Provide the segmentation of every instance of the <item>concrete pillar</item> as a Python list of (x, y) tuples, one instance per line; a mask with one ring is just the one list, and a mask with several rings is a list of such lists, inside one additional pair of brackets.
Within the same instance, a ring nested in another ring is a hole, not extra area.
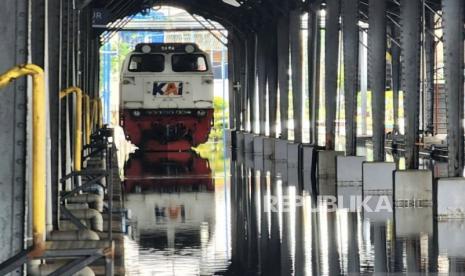
[(290, 12), (290, 18), (289, 27), (291, 58), (292, 82), (293, 115), (294, 127), (294, 141), (298, 143), (302, 142), (302, 123), (303, 115), (302, 110), (303, 106), (302, 101), (303, 101), (302, 80), (302, 65), (303, 57), (301, 25), (301, 12), (298, 8)]
[(401, 48), (402, 46), (401, 56), (402, 66), (404, 70), (402, 70), (402, 89), (405, 94), (404, 106), (405, 126), (405, 149), (406, 167), (409, 169), (414, 169), (418, 167), (418, 147), (415, 145), (419, 137), (419, 105), (420, 49), (420, 1), (401, 0), (400, 2), (401, 6), (400, 12), (401, 34)]
[(380, 161), (384, 160), (385, 122), (385, 97), (386, 75), (386, 61), (385, 57), (386, 51), (386, 20), (385, 16), (386, 4), (386, 0), (379, 0), (375, 1), (371, 0), (369, 3), (369, 11), (368, 50), (368, 70), (369, 76), (368, 78), (370, 90), (372, 91), (372, 114), (373, 144), (373, 157), (374, 161)]
[(278, 77), (279, 97), (279, 101), (280, 121), (281, 129), (280, 138), (284, 139), (288, 139), (288, 119), (289, 115), (288, 111), (289, 105), (288, 101), (289, 93), (289, 77), (288, 73), (289, 65), (289, 17), (287, 13), (278, 19), (277, 38), (278, 50)]
[(464, 152), (463, 107), (463, 59), (464, 61), (463, 28), (464, 17), (463, 12), (465, 3), (461, 0), (442, 0), (443, 10), (444, 53), (444, 65), (445, 87), (447, 95), (447, 128), (449, 176), (462, 176), (464, 163)]
[(344, 88), (345, 110), (345, 122), (346, 144), (346, 155), (356, 155), (356, 136), (357, 124), (356, 120), (357, 106), (358, 76), (358, 64), (359, 42), (358, 13), (358, 0), (346, 0), (342, 2), (342, 19), (344, 62)]
[(321, 34), (320, 28), (319, 5), (311, 4), (308, 13), (308, 39), (307, 43), (308, 67), (309, 94), (310, 106), (309, 114), (310, 128), (310, 143), (314, 144), (318, 144), (318, 129), (317, 125), (319, 108), (319, 95), (320, 65), (320, 49), (321, 51), (320, 42), (320, 32)]

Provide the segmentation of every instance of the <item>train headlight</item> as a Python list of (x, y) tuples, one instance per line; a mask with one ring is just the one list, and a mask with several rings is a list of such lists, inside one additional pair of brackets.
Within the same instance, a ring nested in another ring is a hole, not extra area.
[(149, 53), (151, 52), (151, 48), (150, 45), (143, 45), (141, 49), (143, 53)]
[(134, 110), (132, 114), (134, 115), (132, 116), (139, 117), (141, 114), (142, 113), (138, 110)]
[(185, 48), (185, 52), (188, 53), (193, 53), (195, 51), (195, 47), (193, 45), (189, 44), (190, 45), (186, 45)]
[(204, 110), (198, 110), (197, 112), (197, 116), (201, 117), (205, 116), (207, 112)]

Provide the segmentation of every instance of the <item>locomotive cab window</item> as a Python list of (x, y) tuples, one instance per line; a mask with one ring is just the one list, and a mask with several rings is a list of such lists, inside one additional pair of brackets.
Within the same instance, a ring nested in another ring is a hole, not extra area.
[(204, 72), (208, 70), (207, 61), (204, 55), (200, 54), (175, 54), (173, 55), (172, 56), (172, 70), (175, 72)]
[(135, 54), (131, 56), (128, 70), (131, 72), (162, 72), (164, 71), (164, 67), (165, 59), (163, 55), (155, 54)]

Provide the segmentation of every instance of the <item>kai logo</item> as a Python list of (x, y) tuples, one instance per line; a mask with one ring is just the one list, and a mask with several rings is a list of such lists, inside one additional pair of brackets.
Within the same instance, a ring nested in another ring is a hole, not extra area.
[(154, 82), (153, 87), (153, 92), (152, 92), (154, 96), (182, 96), (183, 90), (183, 83), (181, 82)]

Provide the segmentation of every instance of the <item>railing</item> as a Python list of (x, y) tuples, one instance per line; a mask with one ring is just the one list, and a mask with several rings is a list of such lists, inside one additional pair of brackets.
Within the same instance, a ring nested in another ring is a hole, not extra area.
[[(75, 126), (76, 130), (74, 142), (74, 169), (71, 173), (60, 180), (60, 184), (74, 176), (89, 176), (84, 183), (78, 182), (78, 186), (62, 194), (62, 206), (63, 214), (69, 216), (79, 226), (83, 226), (78, 219), (70, 213), (66, 214), (66, 199), (82, 191), (87, 187), (95, 184), (102, 178), (106, 178), (106, 185), (103, 187), (107, 194), (108, 236), (106, 241), (80, 241), (73, 245), (65, 242), (46, 240), (46, 163), (46, 100), (43, 69), (33, 64), (28, 64), (15, 67), (0, 75), (0, 89), (5, 87), (14, 80), (23, 76), (32, 76), (33, 81), (32, 110), (33, 139), (32, 144), (32, 211), (33, 243), (32, 247), (17, 254), (0, 264), (0, 275), (4, 275), (24, 265), (28, 260), (37, 259), (62, 259), (71, 260), (49, 275), (72, 275), (100, 258), (105, 258), (105, 275), (113, 275), (113, 269), (114, 243), (112, 239), (113, 187), (112, 179), (113, 175), (112, 161), (114, 143), (112, 137), (113, 133), (111, 129), (102, 128), (101, 103), (98, 99), (92, 100), (77, 87), (71, 87), (64, 90), (59, 93), (60, 100), (72, 93), (76, 93), (76, 119)], [(83, 148), (83, 117), (85, 118), (86, 144), (90, 156), (95, 156), (101, 151), (101, 158), (106, 158), (106, 167), (96, 171), (87, 168), (82, 170), (83, 160), (82, 156)], [(93, 115), (91, 116), (91, 102), (93, 102)], [(83, 110), (83, 97), (85, 102), (85, 110)]]

